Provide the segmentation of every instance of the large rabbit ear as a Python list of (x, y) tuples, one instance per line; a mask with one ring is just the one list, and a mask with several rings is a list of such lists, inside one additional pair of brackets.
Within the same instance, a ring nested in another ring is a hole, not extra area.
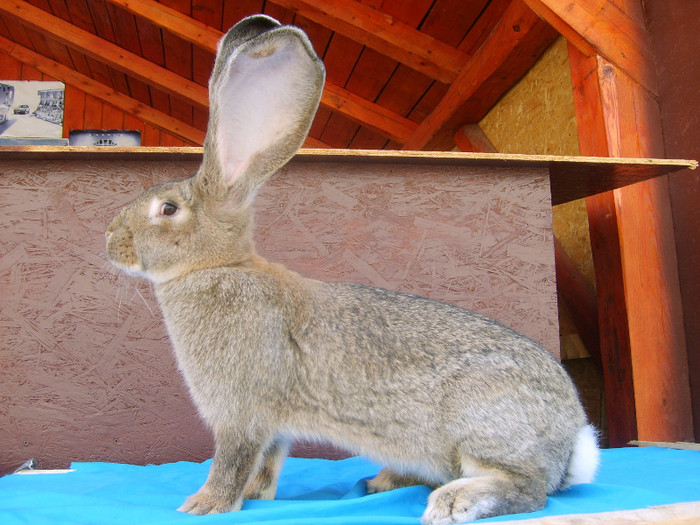
[(326, 72), (306, 35), (298, 28), (281, 25), (273, 19), (260, 15), (247, 18), (232, 28), (221, 41), (209, 87), (210, 95), (210, 118), (204, 150), (204, 162), (197, 177), (200, 187), (226, 199), (228, 205), (240, 206), (248, 203), (258, 186), (293, 156), (305, 139), (319, 103)]

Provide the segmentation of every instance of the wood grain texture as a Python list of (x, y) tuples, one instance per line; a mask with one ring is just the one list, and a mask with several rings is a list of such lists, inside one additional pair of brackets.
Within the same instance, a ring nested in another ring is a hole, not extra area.
[[(104, 257), (104, 228), (120, 208), (156, 182), (190, 175), (199, 163), (191, 159), (103, 159), (41, 160), (4, 159), (0, 167), (0, 227), (4, 233), (0, 240), (0, 328), (2, 381), (0, 387), (0, 470), (7, 470), (34, 456), (43, 468), (64, 466), (75, 460), (102, 460), (138, 463), (204, 459), (212, 453), (210, 435), (197, 416), (179, 374), (149, 284), (114, 271)], [(542, 342), (552, 353), (559, 353), (547, 169), (393, 165), (384, 163), (355, 164), (295, 161), (260, 191), (257, 207), (258, 251), (309, 276), (377, 285), (433, 297), (485, 312)]]
[[(700, 3), (685, 3), (682, 9), (676, 9), (669, 3), (646, 4), (645, 8), (654, 47), (661, 99), (660, 109), (664, 128), (664, 145), (667, 156), (685, 155), (689, 158), (700, 158), (700, 142), (695, 134), (687, 132), (700, 126), (700, 107), (687, 102), (697, 100), (700, 93), (700, 58), (696, 52), (700, 37), (695, 29), (694, 21), (700, 17)], [(669, 178), (675, 237), (684, 314), (693, 410), (693, 420), (696, 442), (700, 442), (700, 325), (697, 321), (700, 317), (700, 239), (697, 232), (700, 221), (700, 173), (688, 173), (683, 176)]]
[[(641, 439), (669, 441), (692, 439), (691, 403), (682, 305), (667, 176), (588, 198), (587, 205), (596, 273), (601, 334), (601, 350), (606, 376), (611, 445), (624, 444), (637, 435)], [(622, 156), (659, 156), (663, 154), (663, 138), (658, 102), (622, 70), (600, 56), (587, 58), (570, 46), (572, 71), (576, 92), (575, 101), (578, 114), (588, 115), (578, 123), (581, 130), (589, 126), (596, 132), (579, 134), (581, 153), (588, 154)]]

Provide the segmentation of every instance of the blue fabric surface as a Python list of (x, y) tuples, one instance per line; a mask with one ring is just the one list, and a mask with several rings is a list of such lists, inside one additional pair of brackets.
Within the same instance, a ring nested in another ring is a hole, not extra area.
[[(365, 481), (377, 473), (380, 467), (359, 457), (340, 461), (289, 458), (283, 467), (276, 501), (246, 501), (241, 512), (199, 517), (177, 512), (176, 508), (206, 480), (210, 462), (200, 464), (184, 462), (155, 466), (140, 466), (106, 463), (73, 463), (75, 472), (51, 475), (13, 475), (0, 478), (0, 521), (3, 525), (26, 524), (187, 524), (204, 525), (220, 523), (235, 524), (259, 523), (279, 525), (417, 524), (430, 490), (424, 486), (406, 488), (374, 495), (366, 495)], [(602, 450), (602, 465), (595, 483), (577, 486), (549, 498), (546, 508), (536, 513), (486, 519), (478, 522), (531, 518), (554, 515), (626, 510), (657, 505), (700, 500), (700, 452), (651, 448)]]

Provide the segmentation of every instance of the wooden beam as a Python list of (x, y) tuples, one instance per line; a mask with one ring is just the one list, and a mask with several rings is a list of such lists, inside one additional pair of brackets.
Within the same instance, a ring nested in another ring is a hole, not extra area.
[(454, 142), (461, 151), (468, 152), (497, 153), (496, 149), (482, 129), (477, 123), (464, 125), (454, 134)]
[[(634, 438), (661, 441), (684, 441), (693, 437), (686, 349), (667, 176), (587, 198), (587, 205), (597, 283), (601, 348), (607, 400), (611, 446), (619, 446)], [(587, 57), (570, 43), (569, 52), (579, 130), (579, 150), (585, 155), (628, 157), (663, 156), (660, 115), (656, 101), (647, 91), (622, 70), (601, 56)]]
[(597, 299), (596, 295), (573, 261), (560, 241), (554, 236), (556, 277), (558, 294), (571, 314), (571, 319), (587, 351), (595, 361), (602, 368), (602, 363), (600, 353), (600, 344)]
[(213, 53), (216, 52), (218, 42), (223, 35), (222, 32), (161, 3), (150, 0), (108, 0), (109, 2), (145, 19), (158, 26), (165, 29), (189, 42)]
[(557, 36), (556, 31), (519, 0), (514, 0), (509, 6), (487, 40), (469, 60), (434, 111), (420, 124), (415, 132), (404, 145), (404, 149), (431, 149), (436, 144), (443, 144), (446, 135), (453, 139), (455, 130), (466, 122), (479, 122), (494, 104), (517, 80), (521, 78)]
[(207, 88), (172, 72), (120, 47), (22, 0), (4, 0), (0, 5), (0, 12), (9, 15), (20, 23), (39, 31), (47, 36), (102, 62), (120, 71), (187, 102), (204, 108), (208, 108), (208, 92)]
[(466, 54), (432, 37), (413, 28), (389, 15), (355, 0), (271, 0), (276, 4), (291, 10), (332, 30), (344, 35), (436, 80), (448, 84), (454, 81), (468, 58)]
[(14, 58), (20, 62), (31, 66), (44, 73), (84, 92), (94, 96), (117, 108), (167, 132), (197, 144), (203, 144), (205, 132), (187, 125), (178, 120), (137, 101), (67, 67), (0, 36), (0, 45), (2, 52)]
[(330, 146), (321, 141), (308, 135), (303, 144), (303, 148), (320, 149), (332, 149)]
[[(321, 100), (323, 106), (340, 113), (360, 124), (378, 132), (399, 143), (403, 144), (417, 128), (417, 124), (410, 120), (381, 106), (348, 91), (341, 87), (327, 82)], [(221, 31), (203, 24), (173, 9), (152, 0), (141, 0), (137, 2), (130, 0), (108, 0), (113, 3), (120, 6), (160, 27), (166, 29), (179, 37), (212, 53), (216, 53), (217, 43), (223, 35)]]
[(653, 54), (650, 41), (645, 27), (639, 23), (638, 16), (630, 16), (611, 0), (524, 0), (530, 7), (560, 32), (569, 42), (573, 44), (586, 56), (600, 55), (627, 74), (639, 84), (654, 94), (658, 94), (658, 86), (653, 64)]
[(405, 143), (418, 126), (418, 124), (374, 103), (369, 101), (333, 84), (326, 84), (321, 100), (322, 104), (329, 109), (336, 110), (362, 125), (379, 132), (400, 143)]

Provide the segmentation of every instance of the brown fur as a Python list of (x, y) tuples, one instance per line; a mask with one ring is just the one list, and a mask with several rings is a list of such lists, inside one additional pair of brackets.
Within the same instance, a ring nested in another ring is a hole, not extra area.
[(195, 515), (240, 509), (244, 497), (272, 497), (289, 440), (299, 437), (327, 440), (388, 465), (368, 486), (369, 491), (387, 490), (420, 481), (435, 487), (423, 518), (426, 523), (442, 524), (512, 512), (532, 511), (545, 505), (546, 495), (570, 483), (589, 479), (594, 471), (597, 449), (573, 384), (557, 361), (538, 344), (484, 316), (446, 304), (375, 288), (307, 279), (257, 255), (251, 238), (254, 191), (301, 147), (319, 103), (325, 70), (305, 35), (297, 28), (282, 26), (265, 16), (245, 18), (223, 38), (210, 83), (211, 114), (202, 165), (194, 177), (150, 189), (116, 216), (108, 230), (107, 253), (115, 266), (153, 281), (178, 363), (201, 415), (214, 431), (216, 451), (207, 483), (180, 508)]

